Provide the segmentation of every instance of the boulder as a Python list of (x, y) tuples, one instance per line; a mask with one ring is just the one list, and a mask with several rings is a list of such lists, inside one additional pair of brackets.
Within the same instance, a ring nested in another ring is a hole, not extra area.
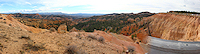
[(48, 30), (50, 30), (50, 32), (56, 32), (56, 29), (52, 27)]

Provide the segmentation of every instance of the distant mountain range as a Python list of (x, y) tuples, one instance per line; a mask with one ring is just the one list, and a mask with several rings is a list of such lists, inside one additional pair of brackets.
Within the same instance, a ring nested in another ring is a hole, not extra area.
[(106, 14), (98, 14), (86, 13), (82, 13), (70, 14), (59, 12), (46, 12), (44, 13), (39, 13), (37, 14), (44, 15), (63, 15), (70, 16), (74, 16), (78, 18), (86, 18), (94, 16), (104, 15)]
[[(63, 15), (70, 16), (74, 16), (78, 18), (85, 18), (95, 16), (104, 15), (106, 14), (100, 14), (94, 13), (96, 14), (88, 13), (80, 13), (70, 14), (59, 12), (44, 12), (40, 13), (20, 13), (23, 14), (34, 14), (47, 15)], [(1, 13), (4, 14), (13, 14), (11, 13)]]

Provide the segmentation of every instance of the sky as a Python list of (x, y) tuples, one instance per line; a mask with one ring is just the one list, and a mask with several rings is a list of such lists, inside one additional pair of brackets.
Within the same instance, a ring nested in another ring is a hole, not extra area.
[(200, 10), (200, 0), (0, 0), (0, 13), (32, 13), (49, 12), (54, 12), (71, 13), (133, 13), (131, 12), (136, 13), (144, 11), (148, 11), (154, 13), (164, 12), (171, 11), (194, 11), (199, 12)]

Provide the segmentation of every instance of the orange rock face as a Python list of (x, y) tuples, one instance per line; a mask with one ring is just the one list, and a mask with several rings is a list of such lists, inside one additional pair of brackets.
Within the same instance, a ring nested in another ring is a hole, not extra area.
[(199, 35), (200, 28), (200, 24), (199, 26), (200, 21), (199, 17), (190, 16), (184, 15), (166, 14), (156, 14), (156, 15), (149, 17), (148, 17), (151, 22), (149, 25), (150, 31), (152, 35), (153, 36), (160, 37), (162, 39), (171, 40), (175, 40), (190, 41), (199, 41), (200, 39), (199, 40), (200, 34)]
[(144, 40), (143, 37), (150, 35), (154, 37), (155, 37), (168, 40), (186, 41), (200, 41), (200, 37), (199, 30), (200, 32), (200, 27), (199, 22), (200, 24), (200, 19), (199, 19), (200, 17), (195, 16), (183, 15), (179, 15), (167, 13), (159, 13), (161, 14), (156, 14), (152, 16), (148, 17), (144, 17), (142, 20), (135, 23), (131, 25), (125, 26), (127, 27), (122, 28), (121, 34), (128, 35), (133, 35), (137, 34), (137, 38), (138, 38), (143, 42), (142, 40)]

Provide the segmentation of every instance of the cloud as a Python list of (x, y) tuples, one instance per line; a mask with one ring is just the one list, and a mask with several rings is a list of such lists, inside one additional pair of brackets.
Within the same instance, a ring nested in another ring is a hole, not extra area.
[(38, 6), (34, 6), (31, 8), (36, 8)]
[(7, 12), (9, 13), (23, 13), (36, 12), (46, 11), (59, 10), (63, 8), (57, 8), (55, 9), (38, 9), (26, 10), (28, 9), (22, 10), (11, 10)]
[(32, 4), (28, 2), (24, 2), (27, 4), (32, 5)]
[(120, 10), (137, 11), (145, 11), (158, 12), (162, 11), (164, 12), (172, 10), (185, 10), (192, 11), (192, 10), (196, 11), (200, 11), (200, 8), (198, 8), (200, 5), (200, 1), (198, 0), (191, 0), (193, 1), (189, 0), (94, 0), (96, 1), (92, 0), (39, 0), (38, 3), (44, 5), (44, 7), (52, 8), (53, 7), (60, 7), (69, 6), (73, 6), (88, 5), (88, 7), (84, 7), (88, 9), (88, 10), (85, 11), (116, 11)]
[[(81, 11), (87, 11), (89, 12), (94, 11), (92, 12), (103, 11), (107, 12), (110, 11), (117, 11), (115, 12), (123, 10), (130, 11), (130, 12), (133, 11), (138, 11), (138, 12), (142, 11), (159, 12), (164, 12), (172, 10), (177, 10), (194, 11), (200, 11), (200, 0), (94, 0), (96, 1), (92, 0), (20, 0), (16, 1), (10, 0), (5, 0), (5, 1), (7, 1), (21, 4), (24, 3), (31, 5), (36, 5), (34, 4), (38, 5), (37, 7), (33, 7), (33, 8), (44, 9), (46, 8), (51, 9), (62, 7), (67, 7), (82, 6), (86, 6), (81, 9), (85, 9), (83, 10), (78, 10)], [(4, 0), (2, 0), (3, 2)]]
[(1, 4), (0, 7), (4, 5), (5, 4)]

